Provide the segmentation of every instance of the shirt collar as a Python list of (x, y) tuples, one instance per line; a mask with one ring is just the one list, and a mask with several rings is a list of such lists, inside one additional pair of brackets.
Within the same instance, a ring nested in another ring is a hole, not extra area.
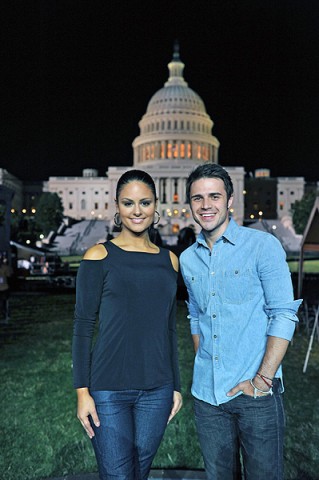
[[(235, 244), (239, 231), (239, 227), (237, 223), (231, 217), (228, 225), (225, 231), (221, 237), (217, 240), (224, 239), (230, 243)], [(203, 231), (201, 231), (197, 238), (197, 246), (201, 245), (206, 247), (207, 249), (208, 247)]]

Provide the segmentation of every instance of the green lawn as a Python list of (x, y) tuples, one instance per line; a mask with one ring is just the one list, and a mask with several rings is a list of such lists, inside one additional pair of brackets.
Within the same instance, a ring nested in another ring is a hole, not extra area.
[[(308, 261), (308, 259), (304, 261), (303, 269), (304, 273), (319, 273), (319, 260), (309, 259)], [(61, 258), (63, 262), (68, 262), (71, 268), (75, 269), (78, 268), (80, 262), (82, 258), (82, 256), (62, 256)], [(290, 270), (293, 273), (298, 273), (299, 269), (299, 264), (298, 260), (289, 260), (288, 262)]]
[[(319, 260), (309, 259), (310, 260), (305, 260), (303, 264), (303, 272), (306, 273), (319, 273)], [(288, 262), (290, 270), (293, 273), (298, 273), (299, 269), (299, 262), (296, 260), (292, 260)]]
[[(1, 416), (0, 424), (1, 432), (0, 478), (6, 480), (42, 480), (51, 476), (60, 476), (73, 473), (96, 471), (95, 461), (89, 440), (76, 418), (76, 401), (71, 378), (71, 342), (74, 293), (52, 295), (14, 295), (11, 300), (12, 320), (8, 326), (0, 325), (1, 343), (1, 353), (0, 362), (2, 385), (0, 400)], [(306, 374), (301, 373), (308, 344), (308, 339), (302, 326), (297, 332), (285, 360), (287, 423), (286, 450), (286, 480), (314, 480), (319, 478), (318, 470), (319, 460), (319, 342), (314, 343)], [(194, 469), (203, 468), (194, 426), (190, 390), (192, 371), (193, 353), (184, 304), (179, 302), (178, 318), (179, 348), (184, 401), (183, 409), (167, 428), (164, 439), (154, 462), (153, 468), (185, 468)]]

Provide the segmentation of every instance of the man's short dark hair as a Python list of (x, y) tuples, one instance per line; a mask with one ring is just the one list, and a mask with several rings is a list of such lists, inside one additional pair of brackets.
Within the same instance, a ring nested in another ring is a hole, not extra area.
[(196, 167), (191, 173), (188, 178), (186, 184), (186, 194), (187, 202), (190, 203), (190, 193), (191, 187), (194, 182), (203, 178), (218, 178), (222, 180), (224, 184), (227, 196), (227, 202), (233, 194), (233, 184), (231, 179), (228, 173), (224, 168), (217, 164), (213, 163), (206, 163)]

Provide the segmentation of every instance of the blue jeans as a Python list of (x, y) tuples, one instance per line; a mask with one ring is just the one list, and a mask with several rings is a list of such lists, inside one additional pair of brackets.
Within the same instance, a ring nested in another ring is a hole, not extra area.
[(98, 415), (101, 423), (100, 427), (96, 427), (92, 424), (95, 434), (92, 441), (99, 469), (100, 480), (112, 479), (129, 480), (147, 480), (153, 459), (162, 440), (172, 406), (173, 398), (173, 385), (165, 385), (165, 386), (148, 390), (95, 391), (90, 392), (95, 402)]
[[(242, 394), (226, 403), (214, 406), (195, 398), (194, 405), (196, 427), (203, 456), (208, 480), (241, 480), (243, 470), (245, 480), (283, 480), (283, 439), (285, 423), (285, 417), (282, 396), (279, 392), (280, 380), (274, 379), (274, 395), (255, 398)], [(240, 461), (240, 452), (241, 453), (243, 468)]]

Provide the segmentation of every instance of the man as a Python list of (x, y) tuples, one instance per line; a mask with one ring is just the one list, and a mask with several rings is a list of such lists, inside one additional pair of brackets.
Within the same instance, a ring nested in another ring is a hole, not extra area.
[(278, 240), (270, 234), (237, 225), (228, 213), (233, 201), (233, 184), (226, 170), (215, 164), (205, 164), (197, 167), (188, 177), (186, 191), (194, 219), (202, 228), (196, 242), (181, 254), (180, 260), (182, 272), (189, 296), (188, 306), (191, 329), (196, 354), (194, 368), (192, 391), (194, 398), (195, 420), (206, 469), (208, 480), (229, 480), (240, 479), (242, 469), (246, 480), (278, 480), (283, 478), (283, 435), (285, 419), (282, 398), (283, 387), (281, 364), (298, 320), (295, 314), (302, 300), (294, 301), (291, 279), (283, 248)]

